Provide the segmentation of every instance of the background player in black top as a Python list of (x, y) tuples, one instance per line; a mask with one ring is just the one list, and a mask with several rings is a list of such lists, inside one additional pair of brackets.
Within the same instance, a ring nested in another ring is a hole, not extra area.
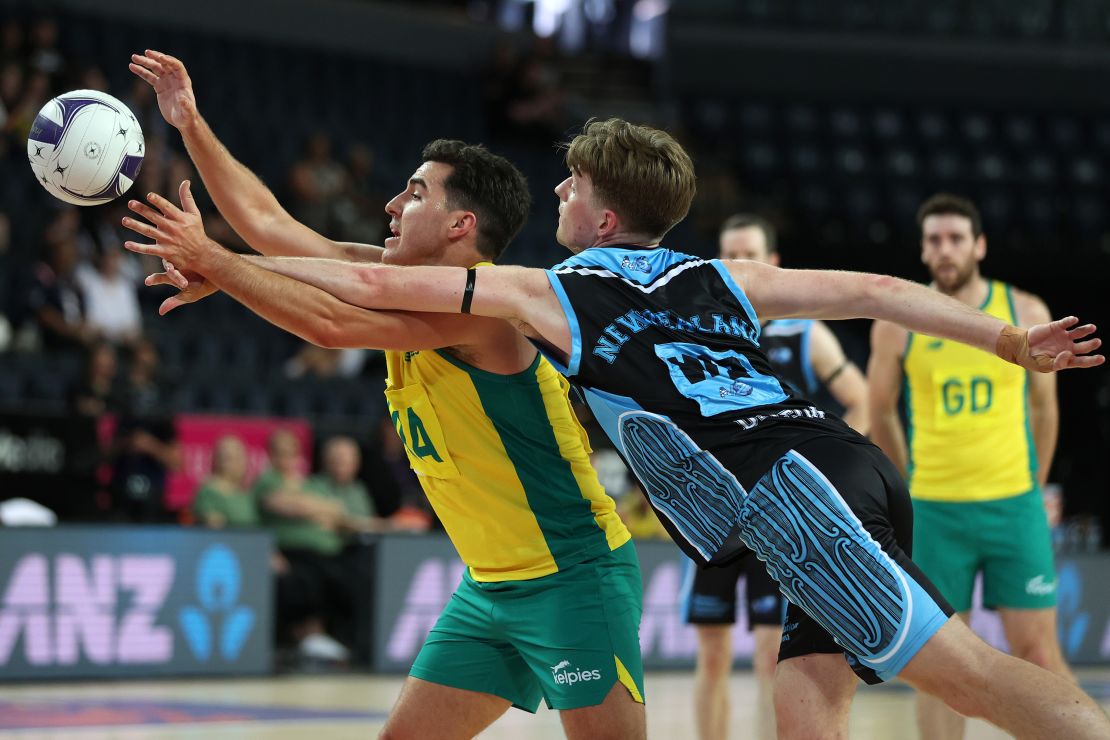
[[(724, 567), (699, 568), (689, 559), (683, 583), (683, 614), (686, 622), (695, 626), (698, 642), (697, 663), (695, 677), (695, 718), (699, 740), (725, 740), (728, 736), (730, 709), (728, 688), (733, 656), (732, 646), (733, 626), (736, 621), (738, 580), (744, 576), (748, 626), (754, 637), (753, 672), (757, 682), (757, 733), (759, 740), (776, 739), (772, 685), (781, 639), (785, 600), (761, 561), (748, 555)], [(867, 434), (867, 387), (862, 372), (846, 356), (834, 333), (822, 322), (809, 319), (787, 319), (763, 323), (759, 345), (778, 377), (826, 410), (840, 414), (844, 421), (862, 434)], [(776, 231), (770, 222), (755, 214), (736, 214), (723, 222), (719, 236), (720, 259), (745, 259), (778, 266), (780, 261)]]
[[(1102, 364), (1093, 328), (1072, 317), (1022, 330), (918, 285), (890, 277), (846, 272), (786, 270), (747, 261), (708, 261), (662, 248), (661, 237), (688, 212), (694, 193), (693, 165), (686, 153), (667, 133), (614, 120), (590, 122), (567, 148), (570, 176), (555, 189), (560, 198), (559, 241), (577, 255), (548, 271), (514, 267), (396, 267), (297, 260), (277, 269), (357, 305), (394, 309), (474, 313), (511, 320), (586, 389), (593, 414), (621, 448), (657, 512), (685, 553), (704, 562), (723, 563), (754, 549), (790, 600), (774, 691), (780, 738), (845, 737), (855, 670), (870, 678), (896, 675), (966, 715), (980, 716), (1022, 737), (1106, 738), (1110, 721), (1087, 695), (1060, 677), (988, 647), (965, 626), (908, 558), (912, 513), (905, 485), (890, 461), (843, 422), (784, 391), (759, 347), (759, 318), (881, 318), (930, 335), (970, 344), (1039, 373)], [(177, 228), (187, 215), (165, 206), (159, 244), (141, 248), (187, 270), (212, 244), (195, 230)]]
[[(847, 357), (836, 335), (824, 322), (806, 318), (764, 322), (761, 338), (761, 348), (777, 374), (823, 408), (837, 414), (851, 427), (864, 435), (868, 434), (869, 416), (867, 382), (859, 367)], [(780, 255), (777, 231), (768, 220), (753, 214), (736, 214), (723, 222), (719, 236), (719, 258), (723, 260), (752, 260), (780, 267)]]

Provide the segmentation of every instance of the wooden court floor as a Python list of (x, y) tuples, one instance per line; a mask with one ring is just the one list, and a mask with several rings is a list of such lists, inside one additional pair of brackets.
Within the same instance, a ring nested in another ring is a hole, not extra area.
[[(374, 737), (399, 689), (401, 677), (353, 675), (317, 677), (305, 676), (244, 680), (212, 680), (61, 684), (0, 684), (0, 738), (79, 738), (84, 740), (168, 738), (333, 739)], [(855, 740), (896, 740), (914, 738), (912, 693), (903, 686), (861, 687), (853, 708), (851, 737)], [(693, 681), (690, 673), (653, 673), (647, 677), (649, 737), (693, 740), (691, 701)], [(557, 714), (543, 709), (535, 716), (512, 709), (480, 737), (490, 740), (539, 740), (562, 738)], [(748, 672), (734, 674), (732, 736), (736, 740), (750, 738), (755, 683)], [(1078, 671), (1085, 688), (1110, 710), (1110, 668)], [(1002, 739), (1007, 735), (981, 722), (970, 723), (967, 740)]]

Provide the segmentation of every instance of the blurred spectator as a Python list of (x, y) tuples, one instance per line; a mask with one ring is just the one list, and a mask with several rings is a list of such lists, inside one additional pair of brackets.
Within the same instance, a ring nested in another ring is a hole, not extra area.
[(65, 66), (65, 59), (57, 47), (58, 33), (57, 23), (53, 18), (45, 16), (37, 19), (32, 23), (30, 35), (30, 47), (27, 59), (31, 69), (52, 76), (60, 75)]
[(121, 392), (121, 402), (124, 413), (140, 416), (156, 416), (172, 414), (175, 410), (173, 398), (167, 378), (163, 376), (159, 356), (153, 343), (146, 339), (140, 339), (133, 344), (123, 386)]
[(306, 342), (297, 353), (287, 361), (284, 367), (285, 376), (291, 378), (312, 377), (324, 379), (336, 377), (349, 378), (356, 377), (362, 372), (369, 350), (356, 348), (336, 349), (323, 348)]
[(131, 521), (152, 522), (164, 520), (168, 516), (163, 503), (168, 472), (181, 467), (181, 453), (173, 421), (173, 404), (166, 384), (160, 374), (159, 359), (153, 344), (146, 340), (139, 340), (133, 346), (124, 382), (119, 395), (120, 415), (111, 452), (113, 462), (110, 488), (113, 498), (113, 509)]
[(389, 217), (383, 209), (391, 196), (377, 179), (374, 169), (375, 154), (366, 144), (354, 144), (348, 152), (346, 187), (335, 203), (334, 212), (337, 228), (342, 238), (348, 241), (370, 244), (381, 244), (388, 230)]
[(109, 412), (117, 411), (116, 379), (117, 369), (117, 357), (115, 348), (109, 343), (99, 343), (89, 350), (86, 360), (85, 374), (69, 392), (68, 407), (71, 414), (98, 418)]
[(0, 211), (0, 352), (7, 350), (11, 341), (11, 326), (7, 316), (11, 309), (10, 298), (11, 278), (13, 258), (9, 253), (11, 234), (9, 217), (4, 212)]
[(49, 241), (47, 245), (47, 259), (35, 266), (26, 301), (27, 311), (37, 324), (42, 345), (47, 350), (79, 349), (91, 346), (98, 339), (97, 331), (86, 321), (86, 307), (82, 293), (76, 281), (76, 270), (79, 258), (75, 239), (71, 236), (64, 236)]
[(326, 488), (306, 486), (303, 477), (303, 456), (297, 436), (287, 430), (278, 430), (269, 439), (271, 467), (258, 478), (253, 489), (263, 524), (274, 533), (278, 547), (289, 568), (282, 574), (278, 589), (278, 616), (282, 631), (296, 643), (303, 658), (344, 663), (350, 656), (348, 648), (328, 634), (328, 629), (352, 642), (355, 586), (342, 553), (345, 544), (339, 530), (349, 515), (342, 502), (330, 495)]
[(527, 141), (550, 142), (562, 136), (568, 124), (566, 109), (566, 94), (561, 88), (553, 46), (538, 45), (524, 57), (518, 57), (511, 46), (506, 42), (498, 45), (492, 63), (485, 71), (484, 90), (486, 111), (491, 133), (496, 138), (515, 138)]
[(373, 577), (369, 549), (371, 542), (365, 538), (352, 535), (383, 532), (390, 529), (388, 521), (378, 517), (364, 483), (358, 478), (362, 461), (358, 444), (351, 437), (335, 436), (326, 441), (323, 451), (323, 473), (310, 478), (305, 486), (311, 490), (321, 491), (343, 506), (343, 514), (338, 523), (341, 532), (348, 535), (348, 545), (341, 557), (348, 584), (352, 586), (349, 614), (332, 614), (334, 631), (349, 645), (355, 662), (368, 664), (370, 653), (370, 633), (363, 625), (369, 624), (372, 617), (372, 606), (367, 585)]
[(0, 63), (5, 65), (9, 63), (19, 64), (23, 60), (24, 50), (24, 31), (23, 26), (19, 19), (14, 17), (9, 17), (0, 28)]
[(117, 345), (129, 345), (141, 337), (142, 328), (138, 289), (133, 277), (124, 273), (125, 253), (118, 247), (99, 248), (94, 267), (84, 263), (77, 268), (75, 276), (84, 298), (86, 322), (98, 335)]
[(6, 130), (16, 141), (23, 145), (29, 134), (36, 115), (51, 97), (50, 77), (44, 72), (32, 72), (25, 78), (22, 93), (15, 105), (9, 108)]
[(343, 511), (338, 523), (342, 532), (380, 532), (386, 528), (384, 521), (377, 516), (364, 483), (358, 477), (362, 463), (359, 445), (351, 437), (338, 436), (329, 439), (324, 446), (323, 459), (323, 473), (311, 477), (306, 484), (307, 489), (320, 492), (341, 504)]
[(108, 81), (102, 69), (97, 66), (86, 66), (81, 69), (77, 83), (80, 89), (94, 90), (107, 93), (109, 89)]
[(483, 72), (483, 96), (485, 111), (485, 116), (494, 138), (502, 138), (507, 133), (508, 123), (505, 113), (506, 102), (510, 96), (514, 80), (517, 61), (517, 53), (512, 41), (503, 38), (495, 47), (492, 59)]
[(415, 473), (411, 468), (404, 446), (390, 418), (387, 414), (379, 421), (377, 455), (371, 457), (376, 469), (371, 470), (370, 479), (375, 482), (374, 494), (380, 510), (389, 514), (391, 529), (415, 532), (423, 532), (432, 529), (438, 522)]
[(211, 528), (238, 527), (257, 527), (260, 522), (256, 501), (250, 490), (246, 486), (248, 460), (245, 446), (238, 437), (228, 435), (219, 439), (214, 447), (212, 462), (212, 474), (197, 491), (192, 506), (192, 511), (198, 523)]
[(5, 62), (0, 68), (0, 132), (7, 132), (11, 114), (15, 109), (22, 95), (24, 76), (23, 70), (17, 62)]
[(293, 165), (289, 178), (293, 204), (293, 213), (302, 223), (319, 232), (330, 232), (335, 198), (346, 188), (347, 174), (343, 167), (331, 157), (331, 141), (324, 133), (316, 133), (308, 140), (304, 157)]

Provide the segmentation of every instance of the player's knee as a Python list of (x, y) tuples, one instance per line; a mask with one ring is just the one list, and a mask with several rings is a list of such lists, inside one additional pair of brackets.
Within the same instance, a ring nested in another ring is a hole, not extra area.
[(704, 650), (699, 653), (698, 658), (698, 666), (704, 677), (716, 680), (721, 680), (730, 674), (732, 665), (732, 657), (730, 653), (726, 651), (716, 651)]
[(732, 656), (731, 629), (722, 627), (698, 627), (698, 644), (697, 665), (702, 677), (715, 680), (722, 680), (730, 674), (732, 666)]
[(982, 717), (988, 714), (986, 702), (991, 701), (991, 676), (986, 664), (993, 664), (993, 655), (983, 655), (983, 663), (970, 660), (948, 665), (941, 675), (916, 676), (912, 682), (915, 687), (940, 700), (951, 709), (966, 717)]

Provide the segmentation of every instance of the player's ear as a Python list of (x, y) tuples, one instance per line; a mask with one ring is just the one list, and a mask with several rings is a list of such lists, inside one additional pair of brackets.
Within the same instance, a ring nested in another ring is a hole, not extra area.
[(770, 254), (768, 258), (769, 264), (775, 267), (779, 267), (781, 261), (780, 254), (776, 251)]
[(987, 242), (985, 234), (981, 234), (975, 239), (974, 250), (974, 255), (977, 261), (981, 261), (985, 258), (987, 250)]
[(598, 224), (598, 233), (599, 237), (605, 238), (619, 230), (620, 226), (620, 222), (619, 218), (615, 212), (609, 209), (602, 209), (601, 218)]
[(477, 219), (475, 214), (470, 211), (456, 211), (452, 215), (449, 231), (451, 238), (461, 238), (477, 230)]

